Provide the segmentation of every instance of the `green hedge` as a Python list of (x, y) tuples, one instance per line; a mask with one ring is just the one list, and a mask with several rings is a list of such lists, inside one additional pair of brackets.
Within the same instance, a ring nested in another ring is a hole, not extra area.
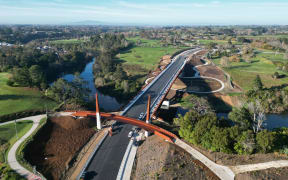
[(1, 116), (0, 117), (0, 123), (1, 123), (13, 120), (27, 117), (41, 114), (45, 114), (47, 112), (44, 110), (41, 111), (39, 110), (35, 111), (25, 111), (9, 114)]

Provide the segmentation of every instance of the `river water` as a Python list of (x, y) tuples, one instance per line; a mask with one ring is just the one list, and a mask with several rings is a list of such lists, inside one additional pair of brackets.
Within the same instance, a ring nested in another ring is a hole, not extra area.
[[(85, 69), (80, 73), (80, 77), (84, 79), (84, 80), (88, 82), (88, 87), (91, 91), (91, 96), (94, 97), (96, 92), (98, 93), (99, 104), (100, 108), (102, 108), (106, 111), (118, 111), (121, 106), (121, 104), (113, 97), (106, 95), (104, 95), (95, 88), (93, 70), (93, 65), (95, 61), (95, 58), (93, 58), (93, 61), (89, 62), (91, 63), (86, 64)], [(62, 76), (62, 78), (68, 81), (72, 81), (74, 79), (74, 75), (72, 74), (66, 74)]]
[[(272, 129), (276, 128), (287, 127), (288, 129), (288, 113), (283, 113), (285, 114), (270, 114), (266, 115), (267, 120), (265, 122), (265, 128), (269, 129), (273, 130)], [(228, 118), (228, 114), (226, 113), (217, 113), (217, 116), (220, 117)]]
[[(106, 95), (105, 95), (100, 92), (95, 88), (93, 70), (93, 65), (95, 61), (95, 57), (90, 63), (86, 64), (85, 69), (80, 73), (80, 77), (81, 77), (86, 81), (88, 82), (88, 86), (91, 91), (91, 96), (93, 96), (94, 98), (96, 91), (98, 94), (100, 107), (104, 109), (106, 111), (118, 111), (121, 106), (121, 105), (116, 99), (116, 98)], [(269, 129), (277, 128), (282, 127), (288, 127), (288, 115), (287, 113), (285, 114), (271, 114), (267, 115), (266, 128)], [(72, 81), (74, 79), (74, 75), (72, 74), (66, 74), (62, 76), (62, 78), (68, 81)], [(218, 114), (219, 118), (220, 116), (227, 117), (227, 113)]]
[(288, 127), (288, 115), (287, 113), (285, 114), (270, 114), (266, 116), (267, 118), (267, 122), (266, 120), (267, 126), (267, 128), (270, 129), (278, 128), (283, 127)]

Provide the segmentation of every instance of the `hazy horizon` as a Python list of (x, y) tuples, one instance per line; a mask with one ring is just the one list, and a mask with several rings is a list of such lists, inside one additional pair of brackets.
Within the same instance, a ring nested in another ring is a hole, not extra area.
[(84, 21), (98, 21), (103, 23), (107, 23), (111, 25), (157, 25), (161, 26), (178, 25), (287, 25), (288, 7), (288, 2), (284, 0), (277, 0), (273, 1), (269, 0), (255, 0), (252, 2), (248, 0), (220, 0), (216, 1), (202, 0), (196, 0), (192, 1), (184, 0), (174, 1), (168, 0), (159, 0), (155, 1), (149, 0), (142, 2), (139, 0), (123, 0), (119, 1), (113, 0), (107, 0), (104, 2), (96, 2), (92, 0), (85, 0), (81, 1), (77, 0), (42, 0), (41, 2), (34, 0), (0, 0), (0, 17), (1, 15), (0, 24), (47, 24), (55, 25), (66, 24)]

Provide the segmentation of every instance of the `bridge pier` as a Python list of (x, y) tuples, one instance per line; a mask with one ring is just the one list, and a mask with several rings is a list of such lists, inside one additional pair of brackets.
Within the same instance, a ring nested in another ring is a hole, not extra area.
[(99, 109), (98, 98), (98, 94), (97, 92), (95, 96), (96, 98), (96, 119), (97, 123), (96, 121), (97, 125), (97, 129), (99, 130), (102, 129), (101, 120), (100, 112)]
[[(149, 124), (151, 123), (150, 116), (150, 109), (151, 97), (149, 94), (148, 98), (147, 107), (146, 119), (146, 123)], [(149, 131), (146, 130), (145, 133), (145, 137), (148, 137), (150, 135)]]

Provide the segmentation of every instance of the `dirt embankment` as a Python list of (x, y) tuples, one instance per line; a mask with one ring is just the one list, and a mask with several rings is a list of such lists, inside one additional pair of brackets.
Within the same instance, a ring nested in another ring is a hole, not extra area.
[(287, 180), (288, 178), (288, 169), (287, 167), (285, 168), (272, 168), (264, 170), (258, 171), (254, 171), (240, 174), (236, 175), (235, 180)]
[(213, 173), (198, 161), (196, 160), (189, 154), (180, 148), (172, 144), (166, 142), (156, 136), (151, 136), (140, 146), (137, 152), (136, 161), (136, 165), (134, 165), (134, 170), (132, 180), (162, 179), (181, 179), (185, 180), (194, 179), (200, 180), (209, 179), (219, 179)]
[(40, 171), (46, 178), (51, 179), (59, 179), (71, 160), (85, 143), (95, 134), (95, 130), (91, 127), (95, 126), (95, 120), (83, 118), (84, 119), (74, 119), (68, 115), (64, 117), (53, 117), (48, 119), (47, 123), (40, 131), (36, 136), (33, 141), (29, 144), (25, 153), (25, 157), (31, 164), (36, 166), (38, 171)]
[(258, 154), (246, 155), (228, 154), (220, 152), (212, 152), (203, 148), (203, 147), (193, 145), (193, 144), (186, 142), (187, 143), (194, 148), (200, 152), (208, 158), (213, 161), (216, 161), (217, 164), (228, 166), (244, 165), (249, 164), (263, 163), (266, 162), (278, 160), (288, 160), (288, 158), (287, 156), (274, 153), (260, 154), (259, 152)]

